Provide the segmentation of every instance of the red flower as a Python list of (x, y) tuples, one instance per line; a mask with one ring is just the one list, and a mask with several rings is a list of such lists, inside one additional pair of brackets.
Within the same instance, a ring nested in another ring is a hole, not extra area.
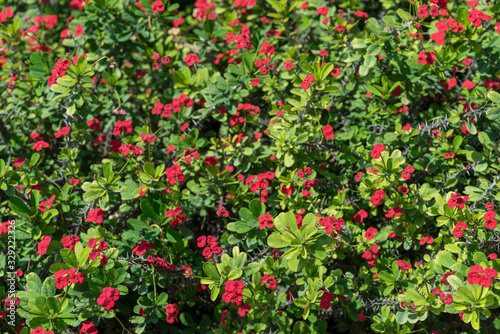
[(358, 223), (362, 223), (364, 219), (368, 217), (368, 213), (364, 210), (359, 210), (357, 214), (355, 214), (354, 219), (355, 222)]
[(322, 130), (324, 134), (326, 139), (329, 140), (333, 139), (334, 137), (334, 132), (331, 125), (325, 125)]
[(435, 52), (429, 52), (421, 51), (418, 55), (418, 63), (421, 64), (425, 65), (426, 64), (431, 65), (435, 63), (435, 56), (436, 56)]
[(205, 164), (210, 166), (214, 166), (216, 165), (218, 160), (217, 159), (217, 158), (212, 156), (209, 156), (205, 157), (205, 162), (204, 162)]
[(379, 231), (375, 228), (371, 227), (369, 227), (365, 233), (364, 235), (366, 239), (370, 240), (374, 238), (375, 234)]
[(328, 7), (324, 6), (317, 8), (317, 15), (327, 15), (328, 11)]
[(449, 79), (446, 83), (444, 87), (446, 91), (448, 91), (452, 88), (457, 84), (457, 82), (456, 78), (453, 78)]
[(464, 80), (463, 86), (464, 88), (469, 89), (469, 90), (474, 88), (476, 85), (476, 83), (474, 82), (469, 81), (471, 80), (466, 80), (465, 82)]
[(16, 167), (20, 167), (24, 164), (25, 160), (26, 159), (21, 158), (17, 158), (13, 163), (13, 166)]
[(449, 159), (454, 158), (455, 155), (454, 152), (448, 152), (450, 153), (445, 153), (444, 155), (444, 159)]
[(371, 152), (371, 156), (373, 159), (377, 159), (380, 158), (381, 152), (383, 152), (385, 149), (385, 145), (378, 143), (376, 143)]
[(47, 251), (47, 249), (52, 239), (50, 236), (44, 236), (38, 245), (38, 250), (37, 255), (44, 255)]
[(305, 77), (301, 85), (301, 88), (305, 90), (309, 89), (311, 82), (313, 82), (315, 80), (314, 75), (309, 75)]
[(382, 199), (383, 200), (385, 197), (385, 192), (382, 190), (377, 190), (371, 198), (370, 201), (374, 206), (376, 206), (380, 205)]
[(453, 302), (453, 298), (451, 294), (450, 293), (444, 294), (446, 293), (443, 293), (440, 295), (440, 299), (443, 303), (447, 304), (451, 304)]
[(363, 313), (362, 311), (359, 315), (358, 313), (358, 318), (360, 322), (362, 322), (366, 321), (366, 317)]
[(77, 37), (83, 34), (84, 32), (82, 25), (77, 25), (75, 29), (75, 34)]
[(264, 229), (267, 227), (271, 228), (275, 226), (274, 225), (272, 221), (272, 215), (270, 214), (266, 214), (259, 216), (258, 220), (259, 222), (259, 227), (260, 229)]
[(49, 146), (49, 144), (43, 140), (39, 140), (33, 145), (33, 149), (37, 151), (41, 151), (42, 149), (50, 147)]
[(284, 65), (286, 71), (288, 71), (292, 70), (295, 66), (295, 64), (290, 60), (286, 60), (288, 61), (285, 61), (283, 65)]
[(179, 309), (177, 305), (175, 304), (167, 304), (165, 308), (167, 314), (167, 318), (166, 319), (167, 323), (172, 324), (174, 323), (174, 319), (177, 323), (178, 321)]
[(472, 63), (472, 59), (470, 58), (465, 58), (462, 62), (464, 66), (468, 66)]
[(88, 213), (87, 220), (89, 222), (94, 222), (98, 224), (101, 224), (103, 221), (103, 216), (104, 216), (106, 212), (99, 208), (97, 208), (92, 210)]
[(199, 58), (196, 54), (192, 53), (191, 53), (184, 57), (183, 61), (186, 62), (187, 66), (193, 66), (194, 62), (199, 63), (201, 62)]
[(331, 293), (325, 290), (321, 298), (320, 305), (320, 307), (326, 310), (330, 308), (331, 304), (335, 297), (334, 294)]

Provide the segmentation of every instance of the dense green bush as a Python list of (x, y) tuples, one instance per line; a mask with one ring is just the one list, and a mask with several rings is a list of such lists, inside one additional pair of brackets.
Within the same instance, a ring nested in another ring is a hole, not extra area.
[(0, 0), (0, 217), (0, 275), (6, 284), (0, 288), (0, 322), (4, 333), (331, 333), (335, 332), (422, 333), (496, 332), (500, 331), (499, 232), (495, 213), (500, 201), (500, 93), (500, 3), (496, 1), (431, 0), (427, 2), (338, 0), (305, 2), (292, 0), (200, 0), (182, 7), (166, 0)]

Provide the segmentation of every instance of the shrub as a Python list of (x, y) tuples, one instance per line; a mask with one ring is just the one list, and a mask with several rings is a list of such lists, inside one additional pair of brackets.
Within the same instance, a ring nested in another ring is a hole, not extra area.
[(500, 4), (495, 1), (356, 1), (198, 0), (183, 7), (165, 0), (50, 0), (5, 0), (0, 7), (0, 107), (0, 214), (4, 222), (0, 226), (0, 274), (8, 284), (0, 289), (4, 307), (0, 314), (3, 331), (23, 333), (325, 333), (330, 332), (427, 333), (493, 332), (500, 330), (499, 233), (496, 217), (499, 194), (500, 62)]

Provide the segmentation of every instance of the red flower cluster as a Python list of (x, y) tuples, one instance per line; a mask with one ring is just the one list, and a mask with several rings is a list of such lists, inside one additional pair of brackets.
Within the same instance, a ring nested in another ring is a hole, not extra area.
[(93, 322), (89, 320), (82, 323), (82, 326), (80, 330), (80, 334), (97, 334), (98, 332), (98, 331), (94, 326)]
[(325, 232), (328, 234), (333, 234), (334, 229), (335, 231), (336, 232), (334, 236), (341, 231), (343, 225), (344, 226), (345, 225), (345, 221), (341, 218), (338, 219), (332, 216), (328, 216), (319, 220), (320, 225), (325, 227)]
[(284, 66), (286, 71), (291, 71), (295, 66), (295, 65), (291, 60), (287, 60), (283, 63), (283, 67)]
[(455, 269), (454, 271), (450, 271), (445, 273), (442, 277), (440, 281), (440, 284), (443, 285), (450, 285), (448, 281), (447, 280), (448, 277), (455, 274), (456, 273)]
[(475, 27), (479, 27), (482, 25), (482, 21), (491, 21), (492, 17), (486, 14), (475, 8), (469, 12), (468, 18), (467, 21), (473, 23), (474, 28)]
[[(72, 282), (70, 283), (75, 283), (79, 284), (83, 283), (84, 279), (83, 273), (81, 272), (76, 273), (77, 269), (78, 268), (72, 268), (67, 270), (63, 269), (62, 269), (58, 272), (54, 274), (54, 277), (56, 284), (57, 289), (62, 289), (66, 287), (69, 283), (70, 280)], [(68, 278), (69, 275), (69, 280)]]
[(469, 196), (464, 196), (463, 199), (459, 193), (453, 193), (447, 203), (450, 208), (452, 208), (456, 207), (460, 209), (463, 209), (466, 202), (467, 201), (469, 200)]
[(413, 166), (411, 165), (410, 165), (406, 167), (402, 173), (401, 176), (404, 180), (409, 180), (411, 176), (411, 172), (412, 174), (415, 170)]
[(49, 144), (42, 139), (40, 138), (33, 146), (32, 148), (37, 151), (41, 151), (42, 149), (50, 147), (49, 146)]
[(185, 181), (185, 178), (180, 166), (176, 164), (171, 167), (167, 169), (165, 173), (167, 177), (169, 185), (174, 185), (176, 182), (181, 183)]
[(398, 260), (396, 263), (396, 265), (400, 266), (403, 271), (404, 272), (405, 272), (410, 269), (412, 268), (412, 267), (411, 263), (406, 263), (406, 262), (402, 260)]
[(335, 295), (325, 290), (321, 298), (320, 303), (320, 307), (326, 310), (330, 308), (331, 304), (335, 297)]
[(182, 223), (187, 220), (187, 216), (186, 214), (182, 214), (182, 208), (178, 206), (174, 209), (166, 211), (165, 216), (167, 218), (176, 217), (169, 223), (173, 226), (176, 226), (177, 224)]
[(485, 226), (490, 229), (494, 229), (497, 225), (497, 220), (494, 219), (496, 215), (497, 214), (492, 211), (494, 209), (490, 209), (484, 216), (485, 222)]
[(78, 236), (76, 235), (72, 235), (61, 238), (63, 239), (61, 239), (62, 244), (63, 242), (64, 248), (67, 248), (73, 251), (74, 251), (74, 246), (80, 241)]
[(489, 268), (484, 268), (480, 265), (474, 265), (469, 268), (469, 272), (467, 278), (468, 284), (478, 284), (484, 287), (490, 287), (492, 284), (492, 278), (497, 278), (498, 274), (496, 270)]
[(259, 106), (256, 106), (248, 103), (244, 103), (237, 106), (236, 110), (241, 111), (247, 111), (252, 115), (257, 115), (261, 110)]
[(371, 156), (373, 159), (377, 159), (380, 158), (381, 153), (385, 150), (385, 145), (378, 143), (376, 143), (371, 152)]
[(310, 88), (311, 82), (313, 82), (315, 80), (314, 75), (307, 75), (303, 80), (301, 86), (302, 89), (306, 90)]
[(388, 218), (399, 217), (402, 215), (402, 209), (398, 207), (396, 207), (388, 210), (385, 215)]
[(104, 216), (106, 212), (99, 208), (95, 208), (97, 209), (90, 210), (89, 214), (88, 212), (87, 221), (90, 222), (94, 222), (98, 224), (101, 224), (103, 221), (103, 216)]
[(132, 253), (134, 253), (138, 256), (144, 255), (145, 254), (147, 250), (154, 249), (154, 244), (145, 240), (143, 240), (132, 249)]
[(152, 256), (148, 256), (147, 261), (149, 263), (165, 269), (169, 269), (170, 270), (175, 271), (175, 266), (172, 264), (166, 261), (161, 258), (156, 258)]
[(89, 121), (86, 121), (87, 124), (91, 130), (102, 130), (98, 119), (96, 118), (93, 119)]
[(225, 206), (219, 206), (217, 212), (216, 211), (217, 216), (228, 217), (229, 217), (229, 212), (223, 207)]
[[(38, 327), (31, 331), (31, 334), (54, 334), (54, 332), (52, 331), (45, 331), (43, 327), (41, 326)], [(0, 23), (1, 21), (1, 14), (0, 16)]]
[(281, 189), (281, 192), (285, 195), (286, 195), (292, 196), (296, 189), (292, 186), (294, 185), (289, 185), (288, 187), (285, 185), (283, 185)]
[(109, 287), (105, 287), (107, 288), (104, 288), (101, 294), (98, 298), (97, 300), (97, 304), (103, 306), (105, 310), (109, 310), (114, 307), (115, 303), (119, 298), (121, 292), (117, 289)]
[(234, 114), (236, 115), (231, 116), (230, 121), (230, 125), (231, 127), (235, 127), (235, 126), (244, 124), (246, 120), (245, 119), (243, 116), (240, 116), (240, 112), (239, 111)]
[[(110, 259), (105, 255), (100, 253), (105, 251), (109, 248), (108, 247), (107, 243), (103, 240), (101, 240), (97, 249), (92, 249), (92, 250), (89, 255), (89, 260), (94, 260), (101, 256), (100, 263), (100, 265), (105, 265), (108, 263), (108, 259)], [(98, 240), (94, 238), (90, 238), (88, 242), (88, 247), (93, 248), (97, 247), (97, 242)]]
[(258, 220), (259, 222), (259, 228), (262, 230), (266, 228), (266, 227), (273, 228), (274, 226), (272, 219), (273, 219), (272, 215), (270, 214), (266, 214), (259, 216)]
[(432, 295), (434, 296), (438, 296), (439, 294), (441, 302), (442, 302), (446, 304), (450, 304), (453, 302), (453, 298), (451, 294), (449, 293), (445, 293), (441, 290), (437, 288), (434, 288), (432, 291)]
[(421, 237), (420, 241), (419, 242), (420, 245), (424, 245), (425, 243), (432, 244), (434, 242), (434, 238), (431, 236), (427, 236), (425, 237)]
[(364, 219), (368, 217), (368, 213), (364, 210), (360, 209), (362, 210), (357, 211), (359, 212), (355, 214), (353, 220), (357, 223), (361, 223), (365, 220)]
[(49, 200), (50, 201), (43, 201), (39, 203), (39, 208), (37, 209), (43, 213), (47, 211), (45, 210), (52, 208), (53, 202), (55, 200), (56, 196), (54, 195), (52, 195)]
[(205, 247), (202, 254), (207, 260), (212, 258), (214, 254), (218, 255), (222, 253), (222, 249), (217, 242), (215, 237), (211, 236), (200, 236), (197, 240), (197, 246), (201, 248)]
[(445, 153), (444, 155), (444, 159), (450, 159), (455, 157), (455, 153), (453, 152), (448, 152), (450, 153)]
[(236, 306), (240, 306), (242, 303), (243, 298), (242, 294), (244, 289), (244, 284), (242, 281), (228, 280), (226, 283), (225, 288), (225, 292), (222, 297), (223, 301), (227, 303), (233, 302), (231, 303)]
[(133, 131), (132, 120), (126, 120), (122, 121), (117, 121), (114, 125), (113, 133), (115, 136), (119, 136), (123, 133), (122, 132), (126, 133), (130, 133)]
[(64, 127), (60, 129), (56, 132), (54, 134), (55, 138), (60, 138), (61, 136), (65, 136), (69, 134), (71, 129), (71, 127), (67, 126), (69, 127)]
[(333, 129), (331, 125), (325, 125), (322, 130), (324, 135), (327, 140), (330, 140), (334, 138), (334, 133)]
[[(38, 248), (37, 255), (44, 255), (47, 251), (47, 249), (52, 239), (50, 236), (43, 236), (43, 237), (39, 244), (38, 243)], [(10, 227), (10, 224), (9, 225)]]
[(184, 57), (183, 61), (186, 62), (187, 66), (193, 66), (194, 63), (199, 63), (201, 62), (199, 57), (195, 54), (194, 53), (190, 53)]
[(51, 86), (56, 83), (56, 80), (60, 77), (64, 76), (66, 73), (67, 67), (68, 69), (71, 65), (71, 61), (67, 59), (61, 58), (55, 63), (54, 68), (51, 72), (51, 76), (49, 76), (48, 82), (49, 86)]
[(429, 52), (421, 51), (418, 55), (418, 63), (421, 64), (425, 65), (426, 64), (431, 65), (435, 63), (435, 59), (436, 53), (434, 52)]
[(366, 239), (370, 240), (374, 238), (375, 234), (379, 231), (375, 228), (371, 227), (369, 227), (365, 233), (364, 235)]
[(381, 199), (382, 201), (385, 197), (385, 192), (382, 190), (377, 190), (371, 198), (370, 201), (374, 206), (377, 206), (381, 204)]
[(274, 290), (277, 288), (277, 280), (276, 280), (274, 275), (263, 275), (261, 278), (261, 285), (268, 285), (269, 289)]
[(463, 231), (467, 229), (467, 224), (463, 222), (459, 221), (458, 221), (455, 227), (452, 232), (453, 235), (457, 238), (461, 238), (463, 235)]
[(178, 321), (179, 310), (178, 305), (174, 304), (167, 304), (165, 308), (167, 314), (167, 318), (166, 319), (167, 323), (172, 324), (174, 323), (174, 319), (177, 323)]
[(376, 267), (376, 259), (379, 254), (379, 246), (377, 245), (372, 245), (370, 248), (370, 252), (369, 250), (365, 251), (362, 257), (368, 261), (368, 266), (369, 268), (373, 268)]
[(204, 163), (207, 165), (211, 166), (215, 166), (217, 164), (218, 160), (216, 157), (210, 156), (206, 156), (205, 159)]

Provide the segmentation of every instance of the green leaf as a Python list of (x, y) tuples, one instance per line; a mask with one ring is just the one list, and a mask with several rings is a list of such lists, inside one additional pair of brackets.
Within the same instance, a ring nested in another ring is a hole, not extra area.
[(78, 263), (75, 255), (73, 251), (69, 249), (65, 248), (63, 249), (61, 249), (60, 253), (65, 263), (71, 267), (71, 268), (75, 268), (78, 267)]
[(43, 68), (35, 66), (30, 66), (30, 75), (34, 77), (35, 78), (45, 78), (47, 75), (47, 70), (46, 72)]
[(448, 277), (447, 280), (454, 289), (457, 290), (462, 287), (464, 287), (464, 284), (461, 279), (459, 279), (456, 275), (452, 275)]
[(281, 234), (278, 232), (274, 232), (268, 237), (267, 241), (268, 245), (273, 248), (281, 248), (286, 247), (290, 245), (290, 243), (282, 239)]
[(153, 178), (155, 178), (156, 174), (156, 171), (152, 163), (146, 162), (144, 166), (144, 171)]
[(15, 213), (24, 218), (30, 218), (31, 214), (31, 210), (30, 209), (20, 198), (14, 196), (10, 197), (9, 202), (10, 207)]
[(55, 279), (52, 277), (47, 277), (44, 281), (42, 286), (41, 289), (41, 294), (44, 295), (49, 296), (53, 296), (56, 294), (57, 290), (55, 282)]
[(256, 220), (256, 217), (254, 217), (253, 212), (246, 208), (241, 208), (239, 212), (241, 219), (247, 222), (251, 222)]
[(488, 98), (493, 102), (498, 104), (499, 102), (500, 104), (500, 94), (494, 91), (489, 91), (487, 95)]
[(220, 279), (219, 278), (219, 274), (216, 267), (211, 263), (210, 262), (206, 262), (203, 266), (203, 270), (207, 276), (216, 280)]
[(284, 161), (285, 167), (289, 168), (292, 167), (295, 161), (294, 159), (294, 155), (290, 152), (287, 151), (284, 156)]
[(493, 107), (495, 108), (491, 108), (487, 111), (486, 115), (489, 120), (496, 120), (500, 118), (500, 108), (498, 107)]
[(289, 228), (292, 233), (293, 233), (298, 236), (299, 232), (295, 215), (291, 212), (286, 212), (288, 213), (280, 213), (274, 220), (274, 225), (278, 231), (283, 232), (287, 231)]
[(26, 283), (26, 289), (35, 291), (36, 293), (40, 295), (42, 291), (42, 282), (38, 275), (32, 272), (26, 276), (27, 285)]
[(46, 300), (46, 305), (49, 310), (51, 313), (52, 314), (57, 314), (61, 310), (61, 306), (59, 301), (57, 298), (53, 297), (48, 297)]
[(438, 253), (436, 259), (439, 264), (447, 268), (450, 268), (457, 262), (453, 256), (449, 251), (442, 251)]
[(264, 214), (265, 210), (265, 205), (257, 199), (255, 199), (250, 202), (249, 207), (250, 210), (255, 217), (258, 217)]
[(212, 289), (211, 294), (211, 300), (214, 301), (217, 299), (220, 289), (220, 287), (218, 286), (216, 286)]
[(159, 218), (153, 207), (152, 203), (148, 200), (147, 199), (143, 199), (140, 204), (140, 207), (143, 213), (149, 218), (156, 222), (158, 222)]
[(461, 287), (459, 288), (458, 288), (453, 297), (458, 301), (463, 301), (470, 304), (474, 304), (475, 302), (474, 293), (467, 288), (465, 287)]
[(237, 268), (232, 271), (231, 271), (227, 277), (228, 280), (235, 280), (241, 277), (242, 273), (243, 273), (242, 269), (238, 268)]

